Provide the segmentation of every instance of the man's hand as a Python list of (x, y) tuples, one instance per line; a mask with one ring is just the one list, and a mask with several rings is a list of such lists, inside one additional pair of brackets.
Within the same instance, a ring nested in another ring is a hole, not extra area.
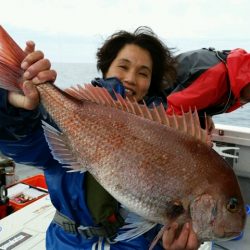
[(23, 108), (29, 110), (33, 110), (38, 106), (39, 102), (39, 94), (35, 84), (38, 84), (48, 82), (54, 82), (57, 76), (56, 71), (50, 69), (51, 65), (50, 61), (44, 58), (43, 52), (39, 51), (35, 51), (35, 43), (31, 41), (27, 41), (25, 51), (27, 54), (21, 65), (22, 69), (25, 70), (23, 76), (23, 82), (24, 80), (23, 89), (23, 94), (15, 92), (9, 92), (8, 99), (9, 103), (14, 106), (19, 108)]
[(163, 245), (164, 249), (169, 250), (196, 250), (198, 249), (200, 244), (199, 243), (197, 237), (190, 224), (186, 223), (183, 227), (178, 237), (176, 239), (177, 228), (178, 230), (178, 225), (175, 221), (169, 228), (168, 230), (164, 231), (162, 239), (163, 241)]

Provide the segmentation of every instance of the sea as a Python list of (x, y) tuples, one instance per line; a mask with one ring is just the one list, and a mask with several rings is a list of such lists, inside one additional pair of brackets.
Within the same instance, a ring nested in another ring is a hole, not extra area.
[[(66, 88), (78, 84), (90, 83), (93, 78), (97, 77), (101, 77), (101, 73), (97, 71), (95, 63), (52, 63), (52, 68), (56, 70), (58, 75), (57, 76), (56, 85), (62, 88)], [(250, 128), (250, 103), (232, 112), (213, 116), (213, 119), (215, 123), (242, 127), (246, 127)]]

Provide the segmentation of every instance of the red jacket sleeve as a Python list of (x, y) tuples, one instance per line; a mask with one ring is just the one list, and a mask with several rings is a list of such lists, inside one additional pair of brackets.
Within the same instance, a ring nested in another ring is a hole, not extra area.
[(250, 84), (250, 54), (245, 51), (246, 50), (240, 49), (236, 49), (232, 51), (231, 52), (227, 59), (229, 78), (230, 78), (230, 82), (233, 93), (236, 98), (239, 99), (241, 89), (242, 90), (249, 82)]
[(198, 111), (222, 102), (227, 90), (226, 73), (226, 68), (224, 63), (220, 63), (212, 67), (199, 76), (190, 86), (186, 88), (181, 91), (175, 92), (171, 94), (167, 97), (167, 101), (168, 105), (167, 112), (168, 114), (172, 114), (172, 109), (176, 114), (181, 114), (181, 108), (186, 113), (190, 107), (193, 111), (196, 108)]
[(224, 63), (220, 63), (209, 69), (199, 76), (190, 86), (185, 89), (181, 91), (170, 94), (167, 98), (168, 105), (167, 112), (168, 114), (172, 114), (173, 109), (177, 114), (181, 114), (181, 106), (185, 113), (190, 108), (194, 109), (195, 107), (198, 111), (204, 109), (225, 103), (227, 101), (228, 93), (228, 89), (226, 79), (226, 75), (228, 74), (230, 81), (231, 89), (235, 97), (236, 101), (226, 112), (230, 112), (240, 107), (241, 105), (239, 101), (240, 93), (243, 87), (250, 83), (250, 54), (242, 49), (236, 49), (231, 51), (227, 58), (227, 70)]

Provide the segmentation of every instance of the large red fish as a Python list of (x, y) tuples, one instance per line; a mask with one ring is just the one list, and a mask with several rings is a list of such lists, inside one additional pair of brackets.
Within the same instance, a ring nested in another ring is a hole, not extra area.
[[(180, 117), (166, 115), (162, 107), (149, 110), (145, 105), (141, 105), (125, 100), (118, 96), (115, 102), (105, 89), (97, 88), (91, 86), (71, 88), (66, 92), (51, 84), (47, 83), (38, 86), (42, 103), (62, 131), (57, 131), (45, 123), (44, 127), (46, 138), (56, 159), (76, 170), (88, 170), (108, 192), (126, 207), (149, 221), (166, 225), (176, 220), (181, 225), (190, 220), (200, 240), (208, 240), (233, 237), (239, 235), (244, 227), (246, 216), (243, 200), (236, 176), (231, 168), (206, 142), (206, 133), (199, 127), (197, 116), (193, 116), (190, 112)], [(22, 76), (23, 72), (19, 66), (26, 55), (1, 27), (0, 32), (0, 87), (10, 90), (22, 90)]]

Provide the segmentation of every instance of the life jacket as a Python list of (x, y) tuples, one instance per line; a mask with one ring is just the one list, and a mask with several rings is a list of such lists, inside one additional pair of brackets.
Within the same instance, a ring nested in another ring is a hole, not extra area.
[[(204, 114), (210, 115), (210, 116), (223, 113), (225, 112), (234, 104), (235, 100), (230, 84), (228, 73), (227, 64), (227, 58), (231, 50), (226, 50), (218, 51), (213, 48), (205, 48), (186, 52), (180, 54), (176, 57), (177, 63), (177, 77), (173, 87), (169, 88), (165, 90), (165, 96), (181, 91), (185, 89), (197, 81), (199, 77), (208, 70), (210, 70), (218, 64), (223, 63), (227, 72), (226, 77), (227, 92), (228, 94), (226, 103), (221, 104), (207, 107), (204, 109), (198, 111), (200, 117), (204, 117)], [(213, 84), (211, 82), (205, 84)]]

